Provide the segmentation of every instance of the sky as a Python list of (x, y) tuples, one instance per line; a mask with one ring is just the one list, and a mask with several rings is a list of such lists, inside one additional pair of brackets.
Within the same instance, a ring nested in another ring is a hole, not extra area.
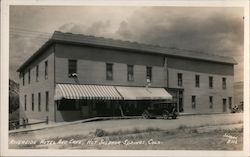
[(16, 71), (19, 66), (48, 40), (55, 30), (66, 32), (118, 39), (163, 46), (166, 47), (192, 50), (217, 55), (233, 57), (238, 63), (235, 67), (235, 82), (243, 81), (243, 47), (244, 29), (243, 8), (229, 7), (172, 7), (160, 6), (156, 7), (150, 6), (145, 7), (141, 6), (137, 7), (125, 6), (126, 7), (110, 6), (78, 6), (72, 7), (66, 6), (62, 7), (48, 6), (10, 6), (10, 78), (18, 82), (20, 76)]

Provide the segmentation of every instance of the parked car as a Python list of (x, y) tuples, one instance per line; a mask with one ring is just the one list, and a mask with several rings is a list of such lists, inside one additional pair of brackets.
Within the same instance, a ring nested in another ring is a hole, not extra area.
[(165, 119), (169, 119), (171, 117), (172, 119), (176, 119), (178, 115), (177, 110), (175, 106), (175, 104), (171, 103), (162, 102), (160, 103), (153, 103), (148, 106), (148, 108), (143, 111), (142, 116), (143, 118), (147, 119), (151, 118), (155, 118), (161, 116)]

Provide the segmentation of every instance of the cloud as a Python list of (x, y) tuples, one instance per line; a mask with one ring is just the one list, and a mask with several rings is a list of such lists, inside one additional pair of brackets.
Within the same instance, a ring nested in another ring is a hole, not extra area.
[(212, 8), (175, 8), (153, 7), (151, 8), (143, 8), (137, 11), (126, 21), (121, 22), (117, 32), (121, 37), (151, 44), (159, 44), (163, 46), (189, 49), (218, 54), (221, 53), (235, 52), (234, 50), (243, 45), (243, 21), (241, 17), (243, 16), (243, 10), (229, 8), (231, 9), (220, 8), (216, 9)]
[[(30, 10), (26, 7), (18, 7), (12, 8), (10, 22), (12, 26), (47, 32), (52, 32), (55, 30), (59, 30), (63, 32), (69, 32), (73, 33), (99, 36), (140, 42), (145, 43), (177, 48), (195, 50), (208, 53), (229, 56), (233, 56), (239, 63), (235, 69), (236, 74), (238, 81), (243, 79), (242, 70), (237, 70), (243, 68), (243, 9), (226, 7), (223, 8), (193, 7), (37, 7), (32, 6)], [(11, 38), (10, 53), (11, 58), (10, 63), (11, 76), (16, 77), (12, 70), (19, 66), (41, 46), (45, 41), (39, 34), (28, 39), (21, 36)]]

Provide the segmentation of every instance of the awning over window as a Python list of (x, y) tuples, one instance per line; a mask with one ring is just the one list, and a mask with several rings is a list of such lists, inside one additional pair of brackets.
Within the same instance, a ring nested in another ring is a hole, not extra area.
[(172, 99), (172, 96), (163, 88), (155, 88), (137, 87), (119, 87), (121, 86), (115, 88), (118, 90), (118, 91), (122, 96), (124, 100), (161, 100)]
[(110, 86), (94, 85), (87, 85), (69, 84), (57, 84), (56, 87), (55, 93), (54, 100), (59, 100), (64, 98), (67, 99), (90, 99), (99, 100), (97, 99), (106, 100), (118, 100), (122, 99), (122, 98), (115, 88), (114, 86)]

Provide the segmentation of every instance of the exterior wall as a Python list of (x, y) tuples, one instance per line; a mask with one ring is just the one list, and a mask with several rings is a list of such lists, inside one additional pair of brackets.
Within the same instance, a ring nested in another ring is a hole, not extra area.
[[(175, 69), (169, 68), (168, 71), (169, 80), (168, 85), (169, 83), (169, 88), (183, 88), (184, 89), (183, 93), (184, 97), (183, 96), (184, 112), (187, 113), (193, 113), (222, 112), (223, 110), (222, 100), (223, 98), (227, 99), (227, 112), (229, 112), (229, 102), (228, 97), (232, 97), (232, 100), (233, 98), (233, 76), (229, 75), (222, 75), (205, 73), (201, 73), (190, 71)], [(183, 81), (183, 85), (182, 87), (178, 87), (177, 84), (177, 73), (182, 73)], [(200, 86), (199, 88), (195, 87), (195, 75), (200, 75)], [(192, 110), (192, 106), (191, 99), (192, 95), (196, 96), (196, 108)], [(226, 77), (226, 85), (227, 83), (226, 89), (222, 89), (222, 77)], [(213, 107), (211, 110), (209, 107), (209, 96), (213, 96)], [(213, 76), (213, 88), (209, 88), (209, 76)], [(232, 101), (232, 106), (233, 104), (233, 100)]]
[(235, 102), (234, 100), (234, 105), (240, 105), (242, 101), (243, 103), (244, 100), (243, 95), (244, 91), (243, 93), (244, 87), (243, 82), (236, 82), (234, 85), (234, 98)]
[(78, 111), (58, 111), (57, 109), (56, 114), (56, 122), (71, 121), (82, 119), (81, 115), (81, 111), (80, 110)]
[(201, 73), (205, 73), (221, 75), (228, 75), (233, 76), (234, 74), (234, 66), (231, 64), (225, 64), (212, 62), (197, 60), (192, 59), (188, 59), (172, 57), (168, 57), (167, 64), (168, 68), (178, 69), (187, 71), (191, 71)]
[[(152, 80), (151, 87), (163, 87), (167, 85), (167, 74), (165, 69), (164, 71), (164, 57), (160, 56), (152, 55), (142, 54), (111, 50), (86, 47), (82, 47), (67, 45), (68, 46), (60, 45), (56, 45), (56, 83), (76, 83), (74, 79), (68, 77), (68, 59), (77, 59), (77, 67), (78, 79), (80, 84), (95, 84), (136, 86), (146, 86), (146, 66), (152, 66)], [(106, 80), (106, 63), (113, 63), (113, 80)], [(131, 64), (134, 65), (134, 81), (127, 81), (127, 64)]]
[[(20, 118), (28, 118), (30, 123), (33, 120), (37, 120), (42, 121), (46, 119), (46, 115), (47, 117), (48, 115), (49, 121), (54, 121), (54, 58), (53, 47), (49, 47), (37, 60), (35, 60), (26, 68), (25, 69), (25, 84), (23, 87), (22, 77), (20, 77), (20, 83), (19, 81), (20, 87)], [(45, 106), (46, 101), (45, 99), (46, 91), (50, 92), (49, 93), (49, 111), (46, 111)], [(38, 95), (39, 91), (41, 94), (41, 111), (38, 111)], [(46, 80), (45, 77), (45, 61), (48, 61), (48, 77)], [(38, 65), (39, 63), (39, 80), (37, 83), (36, 78), (36, 65)], [(24, 107), (24, 95), (27, 95), (27, 109), (25, 112)], [(32, 102), (31, 98), (33, 93), (34, 95), (34, 111), (32, 111)], [(28, 82), (28, 70), (30, 67), (30, 85)]]

